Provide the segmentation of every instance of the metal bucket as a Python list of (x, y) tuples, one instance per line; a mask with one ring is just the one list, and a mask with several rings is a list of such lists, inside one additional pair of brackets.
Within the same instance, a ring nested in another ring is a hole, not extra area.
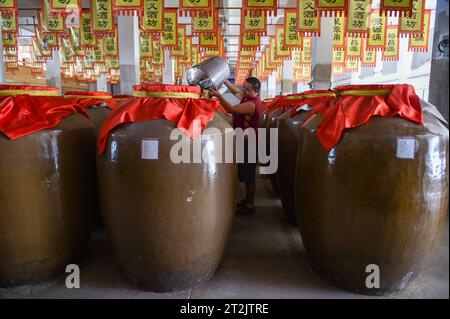
[(187, 80), (190, 85), (198, 85), (204, 89), (212, 88), (219, 89), (230, 76), (230, 69), (226, 61), (219, 57), (215, 56), (208, 59), (194, 66), (188, 70), (187, 75)]

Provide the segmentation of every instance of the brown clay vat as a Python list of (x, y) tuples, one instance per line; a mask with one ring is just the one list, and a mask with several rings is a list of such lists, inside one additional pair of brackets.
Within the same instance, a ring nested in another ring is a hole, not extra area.
[(66, 265), (79, 262), (89, 238), (92, 226), (92, 217), (96, 208), (95, 162), (96, 146), (96, 130), (92, 123), (81, 115), (75, 114), (66, 118), (55, 128), (47, 129), (13, 140), (9, 139), (0, 131), (0, 181), (4, 184), (0, 189), (0, 233), (4, 235), (0, 236), (0, 286), (11, 286), (36, 283), (52, 279), (65, 273)]
[[(399, 118), (372, 117), (367, 124), (344, 132), (338, 144), (329, 153), (324, 149), (317, 138), (317, 129), (324, 119), (319, 115), (315, 115), (300, 127), (300, 132), (296, 178), (296, 215), (303, 241), (313, 269), (319, 274), (339, 287), (358, 293), (380, 295), (398, 292), (406, 288), (428, 262), (440, 237), (448, 209), (448, 130), (434, 117), (424, 111), (424, 126)], [(398, 138), (409, 137), (414, 139), (415, 148), (413, 160), (396, 157)], [(366, 272), (367, 265), (378, 265), (380, 272), (380, 288), (370, 288), (366, 286), (366, 280), (370, 273)]]

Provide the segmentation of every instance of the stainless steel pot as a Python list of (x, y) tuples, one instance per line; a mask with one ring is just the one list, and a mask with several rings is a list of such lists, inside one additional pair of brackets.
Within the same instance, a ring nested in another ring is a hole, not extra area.
[(188, 70), (187, 75), (187, 80), (190, 85), (198, 85), (204, 89), (212, 88), (219, 89), (230, 76), (230, 69), (226, 61), (219, 57), (215, 56), (208, 59), (194, 66)]

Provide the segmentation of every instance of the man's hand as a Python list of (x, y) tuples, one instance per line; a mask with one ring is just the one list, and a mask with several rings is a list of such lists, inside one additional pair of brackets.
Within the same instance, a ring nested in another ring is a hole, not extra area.
[(221, 97), (221, 93), (219, 91), (212, 88), (210, 88), (208, 89), (211, 95), (216, 97), (219, 98)]

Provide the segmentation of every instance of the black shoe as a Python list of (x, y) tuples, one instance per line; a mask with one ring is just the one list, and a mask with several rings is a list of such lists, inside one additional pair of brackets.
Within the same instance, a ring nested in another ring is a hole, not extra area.
[(236, 207), (239, 208), (245, 207), (247, 205), (247, 201), (245, 197), (244, 199), (243, 199), (237, 203)]
[(255, 213), (255, 206), (247, 203), (245, 206), (241, 207), (238, 208), (236, 212), (237, 215), (249, 215)]

